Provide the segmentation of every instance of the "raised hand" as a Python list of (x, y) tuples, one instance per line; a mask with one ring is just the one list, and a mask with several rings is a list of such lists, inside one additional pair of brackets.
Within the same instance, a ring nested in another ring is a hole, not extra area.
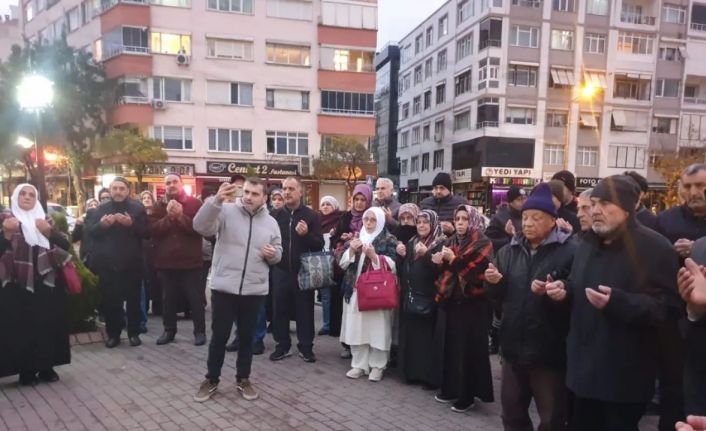
[(492, 284), (496, 284), (500, 282), (503, 277), (503, 276), (498, 270), (496, 266), (492, 263), (491, 262), (485, 272), (485, 278), (488, 283)]

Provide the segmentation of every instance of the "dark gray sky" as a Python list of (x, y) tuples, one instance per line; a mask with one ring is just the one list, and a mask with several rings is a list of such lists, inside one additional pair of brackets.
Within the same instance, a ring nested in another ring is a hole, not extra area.
[(410, 32), (416, 25), (446, 2), (448, 0), (378, 0), (378, 47), (381, 47), (391, 41), (398, 41)]

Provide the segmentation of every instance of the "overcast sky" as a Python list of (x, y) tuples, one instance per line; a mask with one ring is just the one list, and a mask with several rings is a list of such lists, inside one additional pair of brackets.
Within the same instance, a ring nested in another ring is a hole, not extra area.
[(15, 5), (18, 4), (18, 0), (0, 0), (0, 14), (4, 15), (9, 13), (9, 5), (11, 4)]

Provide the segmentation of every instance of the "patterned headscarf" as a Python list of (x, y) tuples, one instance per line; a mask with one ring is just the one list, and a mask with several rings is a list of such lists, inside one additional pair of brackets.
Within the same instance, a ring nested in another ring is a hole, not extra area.
[(357, 195), (362, 194), (366, 199), (366, 208), (362, 211), (357, 211), (353, 206), (351, 209), (352, 218), (349, 227), (351, 232), (355, 233), (360, 232), (363, 224), (362, 217), (366, 210), (371, 207), (372, 203), (372, 195), (373, 197), (372, 189), (366, 184), (361, 183), (355, 186), (352, 196), (353, 201)]
[(401, 205), (398, 212), (398, 217), (402, 217), (402, 214), (407, 213), (411, 214), (414, 218), (416, 223), (416, 219), (420, 211), (419, 207), (416, 204), (412, 203), (406, 203), (402, 205)]
[(454, 213), (454, 220), (456, 215), (460, 211), (464, 211), (468, 214), (469, 218), (469, 232), (475, 232), (477, 231), (482, 233), (485, 232), (486, 227), (485, 225), (485, 221), (481, 214), (478, 212), (476, 208), (466, 204), (458, 206)]

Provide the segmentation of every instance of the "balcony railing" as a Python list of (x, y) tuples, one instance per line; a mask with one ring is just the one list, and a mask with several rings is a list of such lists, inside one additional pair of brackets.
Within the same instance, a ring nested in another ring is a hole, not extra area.
[(479, 43), (479, 50), (482, 50), (488, 47), (501, 47), (501, 40), (497, 39), (487, 39), (485, 40), (481, 40)]
[(361, 116), (375, 116), (375, 111), (364, 110), (346, 109), (326, 108), (322, 108), (321, 111), (323, 113), (348, 115)]
[(119, 103), (122, 104), (150, 104), (150, 100), (148, 97), (144, 96), (134, 96), (124, 95), (119, 98)]
[(145, 5), (149, 4), (149, 0), (103, 0), (100, 7), (95, 11), (99, 14), (101, 14), (117, 5), (117, 4), (122, 3), (128, 4)]
[(103, 60), (106, 60), (111, 58), (125, 53), (130, 54), (145, 55), (149, 55), (149, 47), (136, 46), (124, 45), (113, 45), (105, 48), (104, 53), (105, 54)]
[(691, 104), (706, 105), (706, 98), (692, 97), (684, 97), (683, 99), (683, 103), (687, 104)]
[(517, 5), (523, 7), (540, 8), (542, 3), (541, 1), (537, 0), (513, 0), (512, 5)]
[(706, 23), (700, 23), (692, 22), (691, 25), (691, 29), (697, 31), (702, 32), (706, 32)]
[(628, 13), (621, 13), (621, 22), (626, 23), (632, 24), (647, 25), (655, 25), (656, 19), (655, 17), (640, 14)]
[(499, 123), (496, 121), (485, 121), (481, 122), (476, 123), (476, 129), (488, 128), (490, 127), (495, 128), (499, 127)]

